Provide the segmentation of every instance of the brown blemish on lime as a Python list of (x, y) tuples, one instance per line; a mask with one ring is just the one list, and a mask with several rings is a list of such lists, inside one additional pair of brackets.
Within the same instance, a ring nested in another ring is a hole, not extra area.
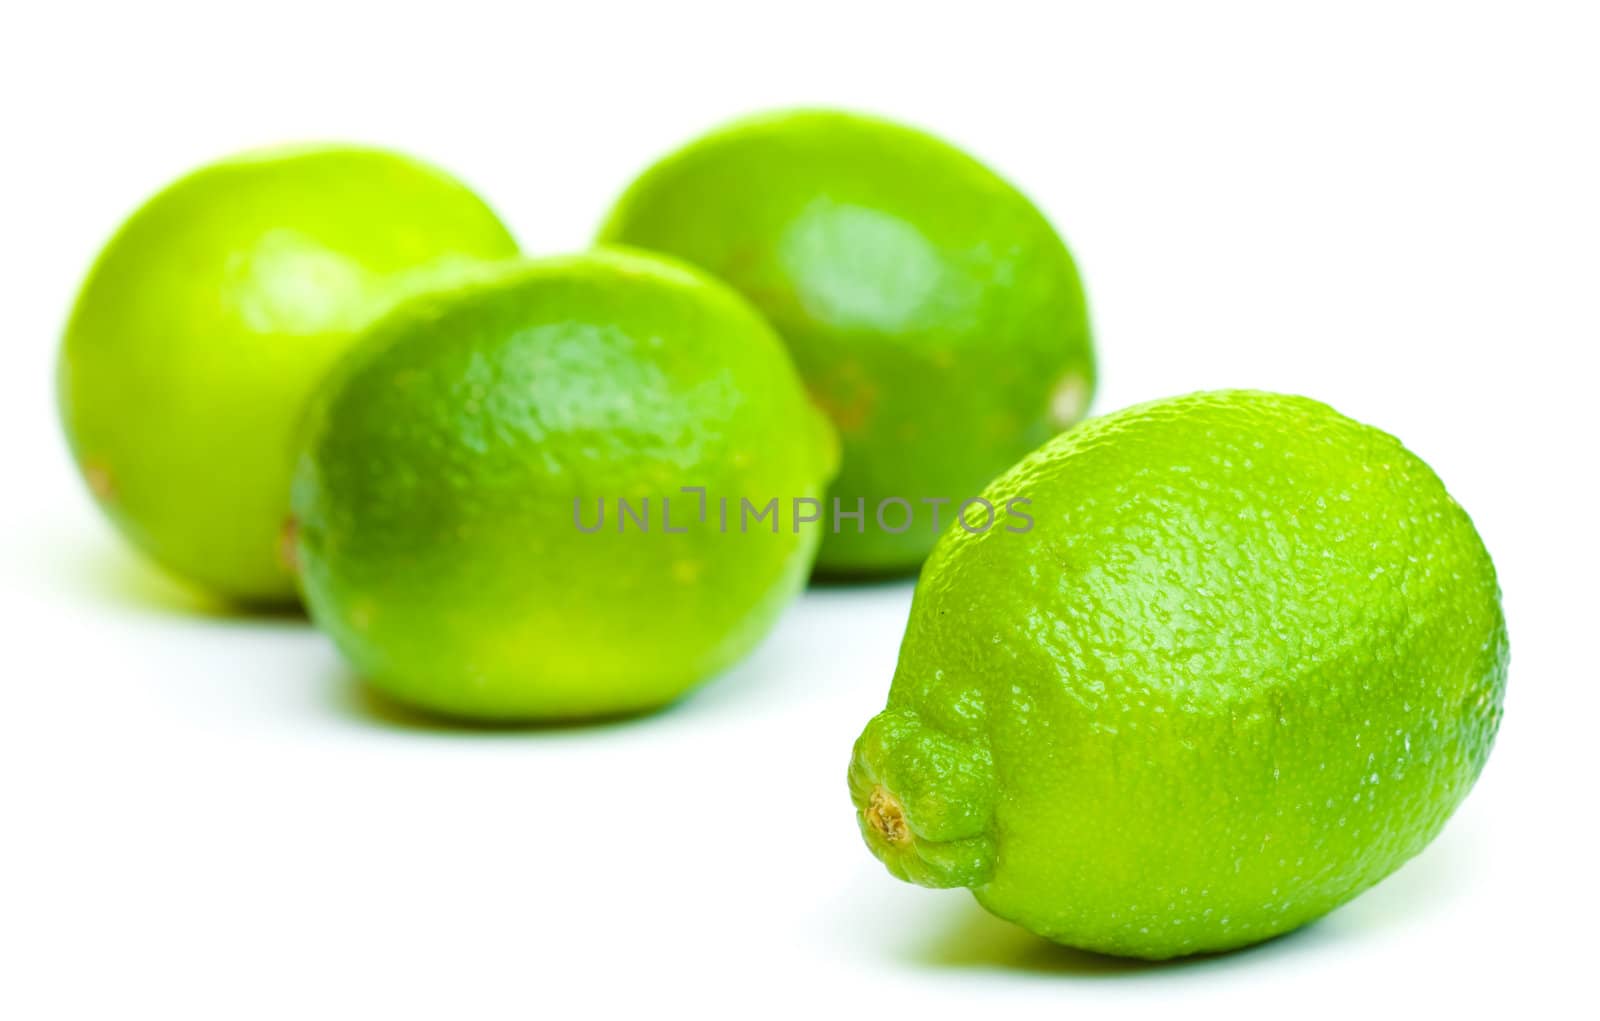
[(911, 844), (913, 837), (905, 818), (903, 808), (897, 799), (880, 784), (872, 789), (864, 815), (866, 822), (892, 846), (903, 847)]
[(108, 501), (114, 498), (115, 492), (114, 482), (108, 468), (101, 461), (86, 461), (82, 466), (82, 472), (86, 483), (94, 496), (103, 501)]
[(841, 434), (853, 434), (861, 431), (867, 424), (873, 412), (875, 403), (875, 391), (863, 385), (847, 386), (840, 389), (854, 390), (850, 397), (812, 390), (810, 394), (812, 402), (830, 418)]
[(279, 555), (281, 563), (292, 574), (298, 574), (300, 567), (298, 551), (298, 543), (299, 525), (297, 519), (291, 516), (285, 522), (280, 533)]

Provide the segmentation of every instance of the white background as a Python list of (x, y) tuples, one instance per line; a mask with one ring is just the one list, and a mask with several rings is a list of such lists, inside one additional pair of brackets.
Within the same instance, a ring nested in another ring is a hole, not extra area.
[[(0, 1017), (583, 1017), (682, 1008), (711, 1016), (823, 1009), (910, 1017), (1293, 1016), (1593, 1003), (1597, 567), (1593, 399), (1600, 324), (1600, 38), (1591, 4), (1142, 4), (653, 4), (649, 6), (274, 3), (19, 3), (0, 13), (0, 428), (6, 455), (0, 503)], [(1502, 739), (1477, 789), (1434, 847), (1370, 894), (1298, 934), (1234, 955), (1152, 968), (1057, 950), (983, 914), (962, 891), (933, 893), (894, 882), (859, 843), (843, 781), (850, 742), (886, 692), (909, 596), (908, 584), (809, 592), (753, 658), (663, 715), (605, 728), (495, 732), (441, 729), (374, 708), (322, 638), (300, 620), (222, 617), (124, 551), (81, 493), (57, 433), (51, 384), (54, 346), (77, 281), (108, 232), (151, 191), (190, 166), (241, 147), (306, 137), (394, 144), (449, 166), (487, 195), (534, 253), (583, 247), (614, 193), (651, 158), (729, 115), (796, 102), (860, 107), (925, 125), (968, 147), (1035, 196), (1071, 241), (1090, 286), (1104, 374), (1096, 410), (1199, 388), (1249, 386), (1308, 393), (1397, 434), (1432, 464), (1474, 517), (1501, 570), (1514, 654)]]

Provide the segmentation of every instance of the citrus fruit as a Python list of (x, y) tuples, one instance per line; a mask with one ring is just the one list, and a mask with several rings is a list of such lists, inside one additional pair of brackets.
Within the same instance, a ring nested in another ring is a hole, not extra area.
[(839, 112), (800, 111), (763, 115), (716, 130), (653, 165), (626, 190), (600, 233), (600, 240), (664, 251), (693, 262), (728, 281), (756, 304), (785, 338), (813, 395), (832, 419), (842, 439), (842, 468), (830, 494), (842, 513), (829, 512), (818, 567), (832, 574), (886, 573), (917, 568), (958, 506), (1029, 450), (1083, 415), (1094, 387), (1094, 364), (1083, 290), (1071, 254), (1041, 212), (1005, 180), (960, 150), (919, 131), (875, 118)]
[(738, 294), (695, 270), (656, 258), (615, 251), (516, 265), (460, 291), (417, 298), (378, 323), (318, 397), (292, 497), (300, 565), (310, 612), (367, 681), (402, 702), (441, 714), (483, 720), (551, 720), (628, 713), (662, 705), (741, 657), (761, 638), (809, 573), (821, 531), (791, 522), (793, 501), (819, 499), (836, 467), (836, 441), (770, 326)]
[(1026, 531), (950, 529), (924, 567), (886, 709), (864, 728), (848, 774), (861, 830), (871, 850), (899, 877), (934, 887), (968, 886), (986, 909), (1052, 940), (1096, 951), (1154, 959), (1248, 945), (1315, 919), (1387, 876), (1435, 837), (1483, 768), (1500, 719), (1509, 652), (1494, 567), (1471, 522), (1430, 469), (1392, 437), (1305, 398), (1235, 390), (1157, 401), (1093, 420), (1043, 446), (993, 483), (990, 502), (1024, 499), (1035, 526)]
[(443, 285), (482, 260), (513, 255), (516, 245), (492, 212), (462, 184), (433, 167), (392, 152), (344, 145), (309, 145), (249, 152), (200, 168), (154, 196), (126, 222), (101, 252), (80, 291), (59, 353), (58, 394), (63, 422), (77, 464), (96, 500), (127, 538), (169, 571), (242, 604), (293, 602), (296, 588), (280, 552), (280, 531), (286, 516), (295, 433), (310, 391), (365, 324), (404, 295)]

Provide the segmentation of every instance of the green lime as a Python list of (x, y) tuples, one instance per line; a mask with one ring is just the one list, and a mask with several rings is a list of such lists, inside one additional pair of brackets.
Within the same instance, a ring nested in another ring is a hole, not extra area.
[(793, 501), (819, 499), (836, 468), (836, 441), (770, 326), (732, 290), (693, 269), (653, 257), (610, 252), (516, 265), (470, 287), (409, 302), (381, 321), (326, 385), (297, 470), (293, 499), (304, 588), (310, 612), (364, 677), (397, 700), (438, 713), (482, 720), (540, 720), (620, 714), (661, 706), (740, 658), (762, 637), (809, 573), (821, 532), (791, 522)]
[(516, 244), (489, 208), (459, 182), (431, 166), (391, 152), (350, 146), (314, 145), (249, 152), (200, 168), (154, 196), (125, 223), (102, 251), (82, 287), (63, 340), (57, 381), (62, 418), (78, 466), (100, 506), (131, 541), (165, 568), (222, 596), (250, 604), (292, 603), (296, 590), (281, 547), (296, 431), (310, 392), (363, 326), (401, 297), (452, 280), (484, 260), (514, 255)]
[(985, 496), (997, 506), (1024, 499), (1033, 528), (948, 531), (924, 568), (886, 709), (869, 723), (856, 745), (849, 780), (865, 841), (895, 875), (927, 886), (968, 886), (987, 909), (1052, 940), (1101, 952), (1154, 959), (1238, 947), (1290, 930), (1330, 911), (1391, 873), (1436, 836), (1481, 772), (1500, 722), (1509, 651), (1494, 567), (1470, 520), (1430, 469), (1392, 437), (1305, 398), (1235, 390), (1157, 401), (1094, 420), (1048, 443), (996, 481)]
[(816, 401), (829, 413), (843, 441), (842, 470), (835, 484), (819, 566), (831, 574), (911, 570), (921, 563), (958, 506), (1029, 450), (1083, 416), (1093, 390), (1094, 360), (1083, 292), (1073, 258), (1043, 215), (1015, 188), (966, 154), (924, 133), (882, 120), (839, 112), (800, 111), (772, 114), (734, 123), (694, 142), (648, 169), (621, 197), (599, 239), (672, 253), (726, 279), (758, 306), (785, 338)]

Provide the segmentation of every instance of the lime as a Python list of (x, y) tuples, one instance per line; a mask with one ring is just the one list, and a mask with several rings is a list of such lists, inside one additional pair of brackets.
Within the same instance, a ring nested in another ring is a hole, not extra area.
[(829, 413), (843, 441), (842, 469), (833, 489), (819, 567), (834, 574), (902, 571), (918, 566), (961, 501), (976, 495), (998, 472), (1085, 413), (1094, 384), (1094, 364), (1083, 292), (1073, 258), (1043, 215), (1012, 186), (962, 151), (919, 131), (874, 118), (840, 112), (804, 111), (771, 114), (734, 123), (701, 138), (647, 170), (617, 203), (599, 239), (668, 252), (697, 264), (731, 283), (757, 305), (785, 338), (816, 401)]
[(1052, 940), (1101, 952), (1154, 959), (1238, 947), (1302, 926), (1372, 886), (1426, 846), (1466, 795), (1486, 761), (1500, 718), (1509, 652), (1494, 567), (1469, 519), (1426, 465), (1393, 438), (1304, 398), (1234, 390), (1157, 401), (1094, 420), (1046, 444), (996, 481), (986, 495), (996, 505), (1024, 499), (1031, 529), (950, 530), (924, 567), (886, 710), (870, 722), (856, 745), (849, 780), (866, 843), (896, 876), (932, 887), (968, 886), (987, 909)]
[(516, 245), (492, 212), (459, 182), (432, 167), (389, 151), (338, 145), (309, 145), (246, 153), (206, 166), (172, 184), (141, 207), (106, 245), (83, 285), (63, 340), (57, 377), (61, 415), (78, 467), (102, 508), (131, 541), (168, 570), (223, 596), (246, 603), (292, 603), (296, 588), (280, 551), (296, 432), (309, 392), (364, 325), (404, 295), (452, 280), (482, 260), (513, 255)]
[(809, 518), (837, 465), (836, 441), (770, 326), (737, 293), (687, 266), (618, 251), (515, 265), (460, 291), (417, 298), (385, 317), (332, 377), (318, 401), (296, 476), (293, 503), (305, 594), (312, 615), (371, 684), (402, 702), (441, 714), (484, 720), (544, 720), (628, 713), (662, 705), (737, 660), (755, 645), (808, 576), (821, 532), (794, 522), (793, 503)]

